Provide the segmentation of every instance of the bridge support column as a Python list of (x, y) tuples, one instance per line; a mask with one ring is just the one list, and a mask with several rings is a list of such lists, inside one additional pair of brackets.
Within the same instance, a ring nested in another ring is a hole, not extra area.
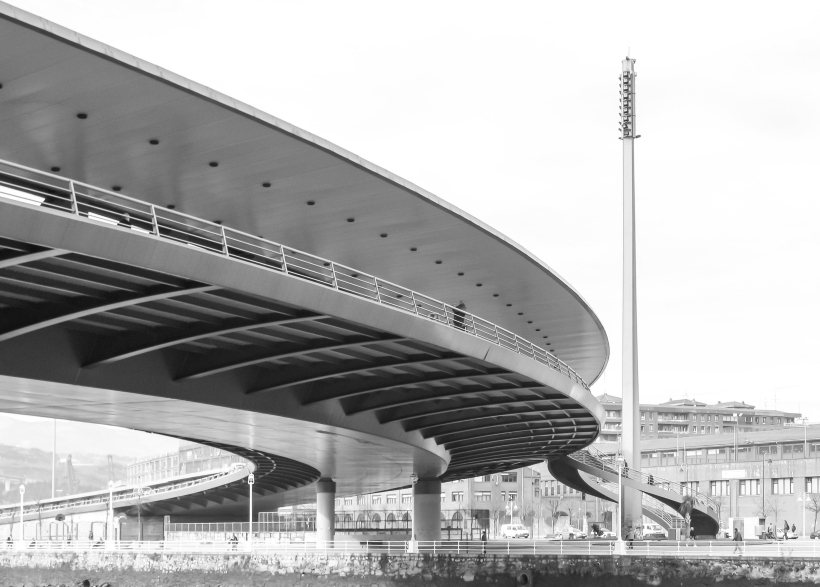
[(320, 478), (317, 483), (316, 541), (317, 539), (317, 545), (333, 546), (335, 530), (335, 506), (336, 484), (331, 478)]
[(413, 486), (413, 533), (412, 540), (417, 541), (441, 541), (441, 481), (437, 478), (419, 478)]

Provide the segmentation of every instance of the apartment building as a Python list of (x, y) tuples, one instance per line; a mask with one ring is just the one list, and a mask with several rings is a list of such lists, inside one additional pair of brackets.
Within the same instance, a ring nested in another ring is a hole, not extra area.
[[(767, 409), (758, 409), (753, 405), (742, 402), (733, 401), (710, 404), (692, 399), (681, 399), (675, 400), (671, 399), (667, 402), (656, 404), (640, 404), (641, 438), (663, 438), (702, 435), (730, 434), (779, 429), (792, 425), (801, 418), (801, 414)], [(595, 442), (617, 442), (620, 436), (622, 421), (621, 398), (606, 393), (596, 397), (605, 409), (605, 420), (602, 425), (601, 433)]]

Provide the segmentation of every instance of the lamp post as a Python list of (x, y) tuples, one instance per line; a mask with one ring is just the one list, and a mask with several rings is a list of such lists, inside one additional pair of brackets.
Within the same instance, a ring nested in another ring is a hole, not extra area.
[(109, 505), (107, 513), (108, 523), (107, 522), (108, 541), (110, 545), (113, 541), (114, 535), (113, 504), (113, 492), (114, 482), (111, 480), (108, 481), (109, 497)]
[(252, 538), (253, 510), (253, 494), (254, 474), (250, 472), (247, 479), (247, 482), (249, 486), (249, 526), (248, 541), (249, 545), (252, 545)]
[(802, 492), (801, 496), (796, 500), (801, 503), (802, 515), (802, 533), (804, 539), (806, 535), (805, 526), (806, 526), (805, 521), (805, 503), (807, 500), (807, 492)]
[(21, 543), (24, 538), (24, 529), (23, 520), (24, 508), (23, 503), (24, 505), (25, 484), (21, 484), (19, 488), (20, 496), (20, 537)]
[(142, 542), (142, 536), (141, 513), (141, 497), (143, 494), (143, 489), (141, 486), (136, 489), (138, 500), (138, 542)]
[(623, 542), (622, 529), (622, 507), (623, 489), (622, 485), (623, 469), (623, 457), (619, 456), (617, 461), (618, 463), (618, 505), (617, 528), (616, 535), (619, 542)]

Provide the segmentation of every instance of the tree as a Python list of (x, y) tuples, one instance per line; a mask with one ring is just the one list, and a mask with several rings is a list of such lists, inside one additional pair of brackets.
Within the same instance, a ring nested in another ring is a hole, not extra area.
[(562, 499), (562, 497), (558, 497), (557, 499), (550, 499), (546, 501), (547, 510), (550, 514), (550, 517), (552, 525), (552, 533), (555, 534), (555, 524), (558, 514)]
[(686, 521), (687, 529), (691, 526), (691, 514), (694, 509), (694, 498), (691, 494), (687, 494), (682, 496), (682, 501), (678, 508), (679, 513), (683, 516)]
[(503, 512), (506, 504), (498, 498), (491, 501), (489, 507), (491, 519), (493, 520), (494, 524), (494, 536), (497, 537), (498, 533), (499, 519), (501, 512)]
[(761, 497), (757, 497), (753, 499), (754, 509), (754, 515), (760, 518), (766, 519), (773, 514), (772, 506), (770, 498), (765, 500)]
[(805, 506), (809, 511), (814, 513), (813, 531), (816, 531), (817, 527), (817, 523), (818, 513), (820, 513), (820, 494), (810, 493), (812, 494), (806, 494), (806, 499)]

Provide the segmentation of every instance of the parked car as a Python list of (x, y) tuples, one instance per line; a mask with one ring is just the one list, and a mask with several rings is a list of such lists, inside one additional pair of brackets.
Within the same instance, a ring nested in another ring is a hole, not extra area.
[(789, 540), (793, 539), (797, 539), (798, 537), (796, 533), (790, 530), (789, 529), (786, 533), (786, 539)]
[(649, 524), (643, 524), (641, 528), (642, 532), (642, 540), (665, 540), (668, 536), (667, 531), (662, 528), (659, 524), (651, 523)]
[(528, 528), (520, 524), (506, 524), (501, 526), (501, 537), (506, 539), (529, 538), (530, 534)]
[(569, 526), (563, 533), (567, 535), (569, 540), (576, 539), (587, 539), (587, 533), (582, 530)]
[(820, 530), (814, 530), (810, 535), (810, 539), (820, 539)]

